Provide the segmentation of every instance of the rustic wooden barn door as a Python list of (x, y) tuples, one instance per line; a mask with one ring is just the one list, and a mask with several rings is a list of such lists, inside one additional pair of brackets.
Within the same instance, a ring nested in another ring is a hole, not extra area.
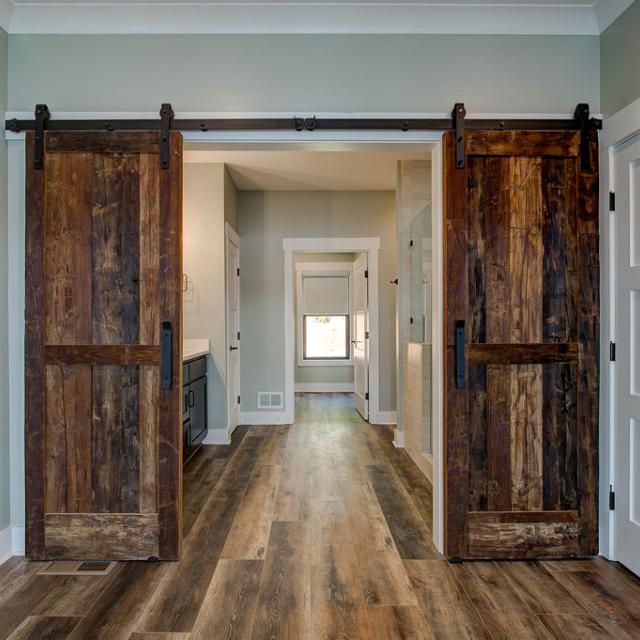
[(159, 132), (46, 132), (42, 168), (35, 168), (36, 141), (33, 132), (27, 132), (26, 233), (26, 542), (29, 559), (178, 559), (181, 541), (181, 426), (180, 422), (182, 163), (182, 141), (179, 132), (169, 133), (169, 168), (161, 169)]
[(468, 131), (465, 136), (465, 167), (455, 168), (455, 134), (446, 133), (444, 148), (444, 194), (446, 234), (445, 278), (446, 368), (446, 553), (451, 558), (565, 557), (597, 554), (598, 340), (599, 325), (598, 200), (597, 140), (595, 131), (589, 135), (589, 158), (580, 158), (580, 132)]

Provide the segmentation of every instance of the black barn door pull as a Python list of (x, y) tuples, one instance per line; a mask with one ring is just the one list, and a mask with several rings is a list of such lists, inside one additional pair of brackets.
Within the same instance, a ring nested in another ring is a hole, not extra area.
[(465, 388), (465, 326), (464, 321), (457, 321), (455, 325), (455, 351), (456, 349), (455, 363), (456, 388), (463, 389)]
[(171, 323), (167, 321), (162, 323), (161, 365), (161, 390), (170, 390), (172, 386), (172, 334)]

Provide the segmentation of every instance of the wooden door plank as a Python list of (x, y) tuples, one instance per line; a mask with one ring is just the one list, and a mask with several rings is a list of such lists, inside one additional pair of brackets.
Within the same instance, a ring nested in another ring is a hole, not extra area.
[(58, 132), (48, 130), (45, 134), (46, 154), (74, 154), (79, 153), (104, 154), (130, 153), (135, 154), (159, 154), (159, 132), (153, 131), (116, 131), (110, 132), (72, 131)]
[(169, 168), (160, 171), (160, 227), (163, 231), (160, 238), (160, 268), (159, 279), (163, 284), (159, 301), (160, 309), (160, 322), (170, 322), (173, 336), (171, 354), (172, 368), (171, 389), (159, 391), (158, 489), (160, 532), (160, 560), (176, 560), (180, 557), (182, 529), (182, 441), (181, 386), (182, 366), (182, 275), (183, 271), (182, 256), (182, 204), (183, 200), (182, 161), (182, 138), (179, 132), (171, 131), (169, 135)]
[(145, 560), (158, 557), (158, 514), (76, 513), (59, 514), (49, 513), (45, 517), (45, 541), (47, 556), (52, 559), (103, 559), (107, 560), (130, 559)]
[(467, 350), (468, 359), (471, 364), (500, 365), (566, 363), (573, 363), (578, 361), (578, 342), (560, 343), (511, 344), (507, 343), (499, 344), (476, 343), (468, 345)]
[(47, 344), (44, 349), (46, 364), (84, 364), (99, 365), (103, 364), (120, 365), (153, 365), (157, 367), (160, 363), (160, 349), (158, 345), (150, 346), (128, 345), (93, 345), (89, 344), (61, 345), (51, 345)]
[(469, 156), (540, 157), (577, 157), (579, 152), (580, 133), (575, 131), (492, 131), (468, 131), (465, 137), (466, 152)]

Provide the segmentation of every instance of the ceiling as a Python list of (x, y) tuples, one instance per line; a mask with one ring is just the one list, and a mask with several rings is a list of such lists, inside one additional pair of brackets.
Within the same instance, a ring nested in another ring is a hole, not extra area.
[(0, 25), (10, 33), (68, 34), (73, 33), (107, 34), (146, 33), (204, 34), (211, 33), (392, 33), (597, 35), (629, 6), (633, 0), (293, 0), (0, 0)]
[(387, 151), (361, 152), (309, 151), (218, 151), (208, 150), (192, 151), (186, 150), (184, 154), (185, 163), (225, 163), (238, 189), (247, 190), (396, 190), (397, 160), (402, 159), (426, 159), (426, 154), (417, 152), (403, 153)]

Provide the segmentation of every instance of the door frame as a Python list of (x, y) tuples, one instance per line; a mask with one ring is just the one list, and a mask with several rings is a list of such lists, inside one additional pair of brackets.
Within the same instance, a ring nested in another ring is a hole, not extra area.
[(600, 371), (600, 436), (599, 449), (600, 467), (599, 526), (600, 554), (610, 560), (616, 560), (615, 537), (615, 512), (609, 509), (609, 486), (615, 487), (615, 474), (616, 470), (615, 449), (615, 363), (609, 360), (609, 341), (616, 342), (616, 350), (630, 348), (615, 338), (615, 269), (614, 260), (615, 252), (614, 213), (609, 210), (609, 193), (615, 190), (615, 156), (617, 148), (630, 139), (640, 134), (640, 98), (604, 120), (599, 144), (600, 148), (600, 249), (601, 270), (600, 287), (601, 292)]
[[(9, 345), (9, 406), (12, 554), (24, 555), (24, 363), (24, 273), (25, 157), (24, 132), (5, 131), (8, 172), (8, 298), (10, 311), (8, 321)], [(441, 191), (442, 187), (441, 150), (443, 130), (412, 130), (408, 131), (376, 130), (258, 131), (239, 131), (183, 131), (184, 151), (196, 149), (203, 144), (215, 144), (217, 149), (248, 149), (343, 150), (357, 151), (372, 150), (422, 151), (432, 160), (434, 243), (442, 242), (442, 216)], [(433, 539), (437, 550), (442, 551), (444, 542), (443, 463), (443, 372), (439, 349), (434, 349), (432, 364), (433, 396), (432, 416), (433, 422)], [(121, 117), (134, 119), (155, 118), (157, 114), (134, 112), (55, 112), (54, 117), (64, 119), (93, 119), (100, 121)], [(434, 251), (433, 309), (442, 308), (443, 285), (442, 281), (442, 257)], [(198, 113), (196, 118), (291, 117), (287, 114), (225, 112), (221, 113)], [(412, 118), (450, 118), (450, 114), (410, 113), (367, 113), (366, 117), (399, 119)], [(433, 313), (433, 344), (439, 344), (442, 334), (440, 314)], [(318, 118), (346, 117), (350, 115), (360, 118), (363, 114), (325, 113), (315, 113)], [(6, 112), (6, 118), (31, 119), (32, 112)], [(484, 118), (509, 119), (519, 114), (479, 114)], [(396, 430), (395, 445), (402, 448), (402, 431)], [(194, 115), (176, 113), (176, 118), (188, 118)], [(541, 117), (558, 117), (554, 114)]]
[(295, 333), (296, 318), (295, 311), (295, 292), (296, 286), (294, 253), (366, 253), (368, 257), (369, 281), (369, 317), (370, 325), (369, 362), (369, 419), (372, 424), (390, 424), (389, 416), (379, 411), (379, 262), (380, 238), (362, 238), (329, 237), (325, 238), (283, 238), (284, 264), (284, 307), (285, 375), (284, 410), (283, 419), (285, 424), (292, 424), (295, 420), (295, 368), (296, 364)]
[[(241, 254), (240, 237), (233, 227), (227, 222), (225, 222), (225, 328), (226, 366), (227, 376), (229, 375), (230, 353), (229, 333), (227, 324), (228, 320), (228, 305), (229, 297), (226, 283), (229, 266), (227, 261), (228, 255), (228, 244), (231, 243), (236, 246), (238, 254), (238, 268), (240, 268)], [(227, 380), (226, 390), (227, 392), (227, 431), (230, 437), (235, 428), (240, 422), (241, 405), (238, 403), (236, 419), (235, 423), (232, 423), (230, 408), (231, 395), (230, 392), (230, 387)], [(239, 349), (237, 357), (238, 358), (236, 375), (237, 379), (236, 389), (237, 395), (240, 395), (240, 381), (241, 349)], [(237, 323), (239, 333), (240, 321), (240, 284), (238, 275), (238, 280)]]

